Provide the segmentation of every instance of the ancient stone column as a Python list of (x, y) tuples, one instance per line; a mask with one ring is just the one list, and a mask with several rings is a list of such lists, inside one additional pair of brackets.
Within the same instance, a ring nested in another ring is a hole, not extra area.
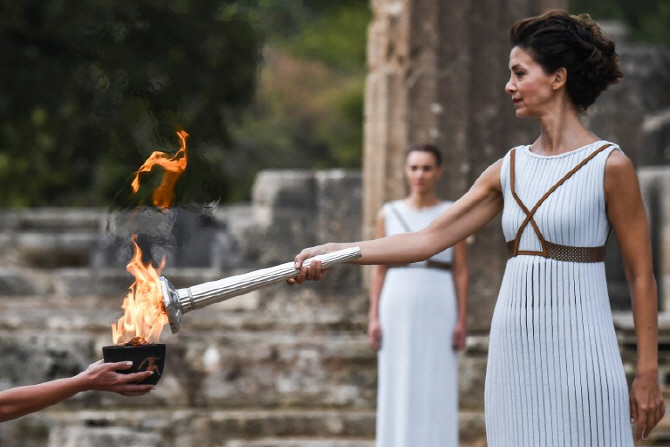
[[(486, 167), (504, 155), (514, 145), (529, 143), (537, 134), (537, 127), (532, 122), (515, 118), (510, 98), (503, 90), (508, 78), (509, 29), (516, 20), (554, 8), (567, 8), (566, 0), (371, 0), (374, 17), (369, 29), (368, 56), (369, 69), (366, 86), (364, 142), (364, 236), (373, 237), (377, 211), (384, 201), (402, 197), (406, 192), (403, 176), (404, 150), (412, 143), (431, 142), (440, 147), (445, 155), (445, 174), (439, 190), (444, 198), (455, 200), (467, 190)], [(475, 236), (469, 253), (471, 272), (471, 329), (487, 330), (506, 258), (504, 242), (498, 219)]]

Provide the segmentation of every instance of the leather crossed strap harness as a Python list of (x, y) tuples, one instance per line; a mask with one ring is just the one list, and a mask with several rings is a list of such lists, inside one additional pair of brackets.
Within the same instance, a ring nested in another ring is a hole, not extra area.
[[(530, 211), (518, 196), (515, 190), (515, 148), (510, 152), (510, 174), (511, 192), (514, 198), (526, 215), (516, 235), (515, 239), (507, 242), (507, 247), (510, 257), (521, 255), (534, 255), (561, 261), (588, 263), (603, 262), (605, 258), (605, 246), (593, 247), (579, 247), (556, 244), (545, 240), (533, 218), (533, 216), (542, 203), (561, 185), (597, 155), (613, 144), (609, 143), (599, 148), (583, 160), (546, 192), (538, 201)], [(531, 225), (541, 243), (541, 251), (519, 250), (519, 244), (522, 233), (529, 223)]]

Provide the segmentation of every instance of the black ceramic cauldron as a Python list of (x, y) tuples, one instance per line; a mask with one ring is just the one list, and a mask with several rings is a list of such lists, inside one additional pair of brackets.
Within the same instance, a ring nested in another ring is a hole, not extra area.
[(133, 361), (132, 367), (126, 370), (118, 370), (119, 373), (126, 373), (140, 372), (149, 370), (155, 373), (138, 383), (140, 384), (156, 384), (162, 376), (165, 362), (166, 352), (166, 344), (143, 344), (141, 345), (106, 346), (102, 347), (104, 362), (111, 363), (125, 361)]

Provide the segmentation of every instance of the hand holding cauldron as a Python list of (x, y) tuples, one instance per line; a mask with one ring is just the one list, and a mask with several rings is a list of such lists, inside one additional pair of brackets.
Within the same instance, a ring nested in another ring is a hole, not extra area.
[(133, 383), (145, 379), (152, 374), (148, 371), (129, 374), (119, 374), (132, 366), (129, 362), (105, 363), (101, 360), (92, 364), (84, 371), (72, 377), (57, 379), (33, 385), (22, 386), (0, 391), (0, 422), (11, 420), (43, 409), (53, 405), (84, 391), (94, 390), (114, 392), (126, 396), (138, 396), (148, 393), (154, 385), (141, 385)]
[(133, 362), (129, 361), (125, 361), (112, 363), (104, 363), (102, 359), (99, 361), (90, 365), (87, 369), (76, 376), (75, 379), (81, 379), (83, 388), (88, 390), (105, 391), (114, 392), (126, 396), (137, 396), (145, 394), (153, 388), (153, 384), (138, 384), (153, 375), (155, 372), (147, 370), (133, 373), (120, 374), (133, 367)]
[[(153, 386), (157, 384), (162, 375), (164, 367), (166, 355), (166, 345), (159, 343), (145, 343), (136, 344), (128, 343), (123, 345), (103, 347), (103, 356), (105, 362), (119, 364), (119, 362), (129, 364), (124, 370), (118, 372), (134, 377), (137, 384)], [(127, 382), (133, 382), (132, 379)]]

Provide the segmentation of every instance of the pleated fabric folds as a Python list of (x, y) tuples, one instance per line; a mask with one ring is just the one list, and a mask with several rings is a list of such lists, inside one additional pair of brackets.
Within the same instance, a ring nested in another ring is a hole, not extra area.
[[(390, 268), (386, 274), (379, 305), (382, 342), (378, 357), (379, 380), (376, 428), (376, 447), (457, 447), (459, 438), (458, 401), (458, 357), (453, 348), (453, 333), (457, 319), (457, 304), (452, 271), (425, 267), (425, 263), (420, 262), (406, 266)], [(384, 212), (387, 235), (419, 230), (430, 224), (452, 202), (444, 202), (439, 205), (419, 210), (412, 209), (399, 200), (392, 203), (398, 213), (392, 211), (389, 204), (385, 205)], [(434, 255), (431, 260), (446, 263), (453, 263), (453, 247)]]
[[(521, 447), (528, 446), (559, 447), (633, 447), (627, 385), (612, 320), (603, 262), (585, 263), (559, 261), (534, 255), (519, 255), (509, 258), (492, 320), (485, 392), (486, 429), (489, 447)], [(605, 244), (610, 228), (606, 214), (604, 192), (604, 173), (607, 156), (619, 147), (613, 146), (598, 154), (548, 197), (533, 216), (545, 240), (558, 244), (582, 247), (597, 247)], [(570, 152), (556, 156), (537, 156), (526, 146), (516, 148), (515, 173), (515, 191), (529, 210), (563, 176), (606, 142), (600, 141)], [(507, 241), (513, 240), (526, 215), (511, 195), (508, 154), (504, 159), (501, 176), (505, 205), (502, 218), (503, 231)], [(521, 250), (541, 251), (540, 239), (529, 224), (521, 235), (519, 246)]]

